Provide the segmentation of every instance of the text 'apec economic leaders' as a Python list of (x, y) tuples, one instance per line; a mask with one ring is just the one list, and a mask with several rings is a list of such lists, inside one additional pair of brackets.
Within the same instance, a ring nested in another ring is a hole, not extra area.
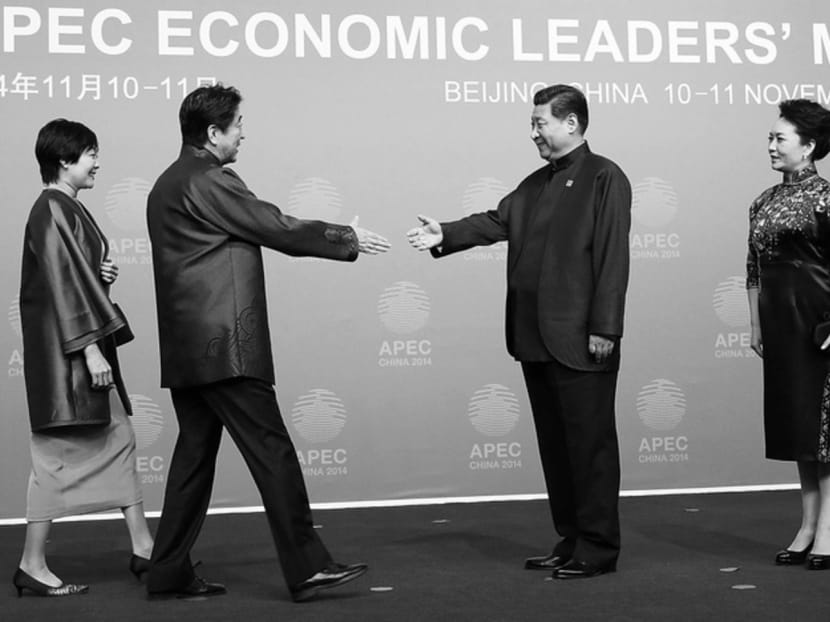
[(94, 51), (111, 56), (125, 55), (151, 40), (158, 56), (192, 56), (199, 51), (218, 58), (245, 52), (261, 58), (295, 57), (366, 59), (378, 58), (427, 61), (454, 58), (473, 62), (482, 60), (496, 52), (509, 54), (513, 61), (534, 62), (588, 63), (603, 60), (619, 63), (650, 63), (705, 64), (718, 63), (769, 65), (777, 60), (781, 48), (789, 41), (812, 40), (810, 61), (817, 65), (830, 64), (830, 22), (811, 23), (807, 32), (796, 31), (790, 22), (773, 23), (768, 21), (622, 20), (582, 20), (571, 17), (549, 16), (545, 19), (506, 18), (495, 23), (476, 16), (455, 17), (348, 14), (344, 15), (298, 13), (287, 15), (264, 11), (241, 14), (219, 10), (199, 14), (191, 10), (168, 9), (155, 11), (154, 36), (147, 38), (146, 25), (139, 25), (125, 8), (109, 8), (91, 12), (81, 7), (60, 7), (4, 6), (2, 13), (2, 52), (8, 54), (35, 50), (52, 54), (86, 54)]

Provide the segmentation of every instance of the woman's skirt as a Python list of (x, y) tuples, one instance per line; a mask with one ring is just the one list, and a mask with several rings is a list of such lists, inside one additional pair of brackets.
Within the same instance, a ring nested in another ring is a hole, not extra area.
[(135, 505), (143, 500), (136, 470), (136, 447), (134, 431), (116, 391), (110, 390), (111, 421), (109, 426), (66, 428), (50, 433), (32, 433), (31, 442), (32, 468), (29, 480), (26, 518), (30, 521), (45, 521), (65, 516), (116, 509)]

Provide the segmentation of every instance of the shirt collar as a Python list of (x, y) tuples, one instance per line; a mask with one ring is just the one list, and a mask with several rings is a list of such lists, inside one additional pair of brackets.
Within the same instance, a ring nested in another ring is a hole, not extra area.
[(585, 154), (591, 151), (586, 140), (577, 147), (563, 156), (554, 161), (550, 163), (551, 173), (554, 173), (566, 169)]

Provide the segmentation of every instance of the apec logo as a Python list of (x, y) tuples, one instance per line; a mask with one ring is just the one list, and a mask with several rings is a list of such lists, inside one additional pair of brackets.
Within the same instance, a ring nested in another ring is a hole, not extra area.
[[(159, 406), (147, 396), (139, 394), (130, 394), (129, 397), (133, 412), (131, 423), (135, 433), (137, 449), (142, 450), (152, 446), (161, 436), (164, 425), (164, 420), (162, 412)], [(137, 469), (141, 484), (145, 485), (165, 483), (165, 462), (163, 456), (155, 455), (139, 455), (136, 459)]]
[(18, 338), (22, 338), (22, 328), (20, 304), (20, 299), (18, 294), (13, 300), (9, 307), (8, 314), (8, 320), (13, 332)]
[[(9, 307), (7, 315), (10, 327), (18, 339), (22, 339), (22, 326), (19, 296), (18, 294), (12, 301)], [(23, 357), (22, 350), (14, 349), (9, 357), (8, 366), (8, 377), (23, 377)]]
[(668, 380), (659, 378), (644, 386), (637, 398), (637, 411), (642, 422), (653, 430), (660, 431), (672, 430), (679, 424), (686, 412), (686, 399), (680, 387)]
[[(292, 424), (299, 434), (307, 441), (313, 444), (327, 443), (338, 437), (345, 426), (347, 415), (345, 406), (336, 394), (324, 389), (314, 389), (298, 399), (292, 410)], [(310, 449), (306, 451), (297, 451), (298, 460), (305, 476), (342, 476), (348, 473), (347, 461), (348, 457), (346, 448), (326, 448), (324, 449)]]
[(741, 276), (731, 276), (717, 285), (713, 294), (713, 310), (721, 322), (733, 330), (718, 333), (715, 338), (714, 349), (714, 358), (721, 359), (754, 358), (755, 354), (751, 349), (751, 333), (746, 329), (750, 323), (749, 318), (748, 302), (745, 277)]
[(378, 304), (378, 314), (383, 325), (390, 331), (397, 334), (405, 334), (412, 333), (424, 327), (429, 317), (430, 309), (430, 300), (424, 291), (416, 284), (406, 281), (399, 281), (385, 291), (380, 297)]
[(678, 196), (670, 183), (656, 177), (647, 177), (641, 182), (634, 185), (632, 189), (632, 215), (636, 222), (650, 229), (657, 229), (657, 232), (631, 233), (630, 244), (631, 258), (636, 259), (664, 260), (680, 258), (680, 238), (677, 232), (665, 230), (674, 219), (678, 210)]
[(163, 430), (164, 420), (162, 412), (159, 406), (148, 397), (140, 394), (130, 394), (129, 397), (133, 412), (131, 419), (132, 424), (135, 432), (137, 447), (140, 450), (147, 448), (154, 444), (160, 437)]
[(749, 323), (748, 304), (745, 278), (740, 276), (733, 276), (718, 284), (713, 294), (713, 307), (718, 318), (726, 325), (732, 327), (746, 327)]
[[(636, 404), (639, 417), (646, 426), (657, 432), (668, 432), (673, 430), (680, 424), (686, 413), (686, 398), (680, 387), (672, 381), (662, 378), (658, 378), (645, 385), (638, 396)], [(689, 442), (686, 436), (667, 436), (645, 437), (641, 439), (638, 459), (641, 464), (652, 463), (687, 462)]]
[(482, 177), (471, 183), (467, 188), (464, 193), (462, 201), (462, 205), (465, 216), (494, 209), (496, 208), (499, 202), (509, 191), (507, 187), (498, 179), (486, 177)]
[[(399, 281), (386, 289), (379, 299), (377, 309), (380, 320), (386, 329), (398, 335), (408, 335), (424, 328), (430, 316), (430, 300), (426, 293), (416, 284), (408, 281)], [(378, 363), (380, 367), (422, 367), (431, 365), (432, 343), (426, 339), (402, 339), (384, 340), (380, 346)]]
[(307, 394), (300, 397), (292, 410), (292, 423), (299, 434), (306, 440), (312, 443), (326, 443), (336, 438), (341, 432), (346, 422), (346, 410), (341, 400), (333, 393), (324, 389), (314, 389)]
[(632, 214), (637, 222), (651, 228), (662, 228), (671, 222), (677, 213), (678, 205), (678, 198), (676, 193), (669, 183), (657, 177), (648, 177), (632, 187)]
[[(470, 184), (465, 191), (462, 200), (462, 207), (465, 216), (490, 210), (496, 209), (500, 200), (510, 192), (507, 186), (498, 179), (487, 177), (482, 177)], [(507, 256), (507, 242), (501, 242), (485, 247), (472, 248), (462, 253), (465, 260), (480, 261), (505, 261)]]
[[(519, 420), (520, 412), (518, 401), (514, 393), (502, 384), (488, 384), (473, 394), (468, 407), (468, 417), (473, 427), (484, 436), (493, 437), (504, 437), (514, 430)], [(474, 444), (469, 455), (469, 470), (517, 469), (521, 468), (521, 443), (513, 441), (495, 441)]]
[[(107, 194), (105, 200), (105, 210), (109, 220), (119, 229), (123, 231), (146, 231), (146, 205), (147, 197), (151, 189), (151, 184), (147, 181), (140, 178), (128, 177), (113, 185)], [(118, 237), (114, 236), (109, 238), (109, 255), (119, 266), (128, 265), (151, 265), (151, 248), (149, 237), (145, 235), (138, 237)]]
[(120, 229), (127, 231), (143, 230), (145, 227), (146, 201), (152, 185), (145, 179), (129, 177), (113, 185), (106, 196), (104, 207), (109, 220)]
[(481, 389), (475, 392), (469, 403), (468, 413), (471, 423), (476, 430), (485, 436), (496, 437), (504, 436), (513, 431), (519, 419), (519, 405), (515, 395), (505, 386), (498, 384), (487, 384)]
[(290, 192), (286, 210), (289, 214), (306, 219), (333, 221), (337, 220), (342, 210), (342, 198), (336, 187), (327, 180), (317, 177), (309, 177), (297, 183)]

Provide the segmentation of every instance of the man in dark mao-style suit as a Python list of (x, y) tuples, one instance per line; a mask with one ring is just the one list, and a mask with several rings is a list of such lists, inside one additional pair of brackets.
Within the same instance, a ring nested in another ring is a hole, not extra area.
[(615, 163), (591, 152), (583, 136), (588, 124), (588, 104), (580, 90), (562, 84), (541, 89), (534, 97), (531, 136), (542, 158), (550, 162), (524, 179), (515, 190), (502, 199), (496, 209), (444, 224), (420, 215), (421, 225), (407, 233), (412, 246), (441, 257), (476, 246), (508, 240), (507, 275), (506, 334), (508, 351), (521, 363), (530, 400), (554, 525), (560, 537), (549, 555), (527, 559), (526, 568), (550, 570), (557, 579), (586, 578), (615, 570), (620, 547), (618, 504), (620, 471), (614, 405), (629, 267), (628, 237), (630, 225), (631, 187), (625, 175)]
[(260, 492), (285, 579), (294, 600), (307, 600), (324, 588), (336, 587), (365, 573), (365, 564), (345, 565), (334, 562), (315, 531), (300, 465), (276, 403), (261, 246), (290, 254), (354, 262), (360, 252), (375, 254), (389, 248), (384, 238), (361, 228), (285, 216), (276, 206), (257, 198), (234, 171), (224, 165), (234, 162), (243, 137), (240, 93), (231, 87), (215, 86), (196, 89), (184, 99), (179, 114), (183, 143), (180, 157), (158, 178), (149, 196), (147, 216), (152, 246), (160, 345), (162, 386), (170, 388), (180, 430), (169, 469), (163, 509), (157, 532), (146, 589), (151, 596), (171, 594), (182, 596), (210, 596), (226, 592), (221, 584), (207, 582), (195, 575), (189, 554), (205, 518), (213, 483), (216, 455), (225, 428), (242, 454)]

